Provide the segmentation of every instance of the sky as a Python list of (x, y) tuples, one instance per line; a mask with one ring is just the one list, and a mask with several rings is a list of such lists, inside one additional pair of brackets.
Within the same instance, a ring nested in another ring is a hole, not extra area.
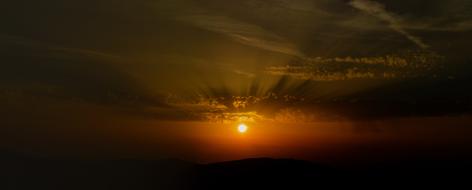
[[(173, 157), (204, 162), (220, 161), (250, 157), (291, 157), (316, 160), (334, 160), (348, 157), (353, 159), (376, 153), (384, 157), (405, 155), (412, 153), (446, 156), (468, 154), (471, 146), (472, 106), (470, 43), (472, 39), (472, 2), (468, 0), (251, 0), (228, 1), (208, 0), (97, 0), (68, 1), (48, 0), (40, 1), (16, 0), (1, 3), (0, 16), (0, 149), (45, 157), (124, 157), (157, 158)], [(242, 123), (249, 125), (245, 134), (237, 133), (236, 126)]]

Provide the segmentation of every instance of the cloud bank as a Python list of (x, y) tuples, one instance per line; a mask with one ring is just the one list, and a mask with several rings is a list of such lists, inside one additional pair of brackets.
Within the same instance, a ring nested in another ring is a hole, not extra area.
[(411, 78), (425, 76), (432, 73), (439, 68), (443, 58), (435, 53), (426, 51), (427, 52), (409, 52), (405, 54), (379, 56), (373, 57), (345, 57), (325, 58), (321, 57), (304, 59), (297, 59), (288, 64), (280, 66), (270, 66), (266, 68), (266, 73), (273, 75), (288, 76), (303, 80), (324, 81), (340, 81), (358, 79), (392, 79)]

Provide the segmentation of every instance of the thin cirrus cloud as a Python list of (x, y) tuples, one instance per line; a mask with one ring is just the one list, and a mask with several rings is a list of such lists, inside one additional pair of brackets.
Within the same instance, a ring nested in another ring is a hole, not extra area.
[(119, 57), (121, 56), (116, 55), (95, 50), (79, 48), (61, 46), (56, 44), (25, 38), (21, 36), (10, 35), (4, 34), (0, 34), (0, 46), (22, 47), (24, 49), (28, 48), (29, 49), (33, 49), (37, 51), (43, 51), (52, 54), (51, 52), (55, 52), (55, 55), (73, 55), (83, 57), (100, 59), (107, 60), (115, 62), (123, 58)]
[(249, 78), (254, 78), (256, 75), (253, 73), (248, 72), (240, 70), (234, 70), (233, 72), (236, 74)]
[(408, 21), (403, 24), (405, 28), (419, 30), (428, 31), (457, 32), (462, 32), (471, 31), (472, 29), (472, 18), (467, 17), (461, 18), (456, 21), (450, 22), (446, 22), (451, 18), (446, 18), (440, 17), (442, 18), (432, 18), (427, 20), (413, 21)]
[(200, 28), (210, 31), (222, 34), (229, 37), (233, 40), (239, 43), (269, 51), (295, 56), (304, 56), (298, 49), (295, 45), (286, 40), (282, 37), (264, 29), (262, 27), (255, 25), (239, 21), (234, 19), (221, 16), (203, 15), (194, 15), (190, 16), (180, 17), (179, 20), (185, 21), (190, 23)]
[(421, 48), (425, 49), (429, 47), (429, 45), (423, 42), (421, 38), (412, 34), (406, 30), (402, 23), (401, 18), (394, 13), (390, 12), (385, 9), (385, 5), (374, 1), (368, 0), (352, 0), (349, 4), (353, 7), (357, 9), (370, 15), (374, 16), (379, 19), (388, 23), (390, 28), (391, 28), (411, 41)]

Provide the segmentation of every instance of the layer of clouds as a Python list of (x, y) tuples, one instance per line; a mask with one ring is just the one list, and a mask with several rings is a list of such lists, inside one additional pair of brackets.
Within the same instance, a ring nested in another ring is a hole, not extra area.
[[(404, 49), (414, 49), (418, 47), (435, 49), (438, 41), (455, 44), (469, 39), (457, 39), (454, 32), (471, 30), (472, 22), (466, 8), (461, 8), (463, 2), (443, 9), (449, 10), (431, 17), (426, 13), (417, 13), (398, 9), (406, 6), (406, 1), (380, 1), (366, 0), (338, 1), (324, 0), (318, 1), (302, 0), (294, 1), (284, 0), (272, 1), (252, 0), (232, 1), (200, 0), (173, 0), (122, 2), (103, 0), (99, 1), (55, 2), (46, 0), (25, 6), (22, 1), (10, 1), (1, 10), (5, 33), (12, 34), (0, 36), (2, 69), (0, 73), (1, 97), (4, 102), (20, 102), (24, 99), (43, 97), (62, 100), (130, 109), (132, 113), (156, 119), (193, 119), (224, 120), (265, 118), (285, 120), (301, 115), (300, 120), (311, 120), (310, 112), (284, 101), (285, 94), (323, 103), (329, 101), (319, 97), (334, 99), (342, 95), (330, 94), (329, 90), (350, 94), (351, 82), (358, 78), (375, 82), (379, 79), (403, 79), (420, 78), (439, 68), (436, 64), (440, 56), (433, 54), (394, 55), (389, 53)], [(166, 101), (164, 97), (156, 92), (165, 87), (195, 90), (194, 82), (206, 77), (212, 82), (200, 84), (210, 89), (219, 89), (218, 83), (227, 82), (231, 89), (246, 88), (246, 82), (255, 83), (264, 76), (264, 71), (276, 79), (291, 76), (304, 83), (300, 86), (282, 82), (272, 85), (262, 83), (247, 87), (261, 93), (240, 94), (224, 89), (220, 93), (204, 92), (205, 96), (203, 102), (198, 98), (190, 98), (180, 102)], [(254, 99), (266, 97), (270, 93), (276, 93), (279, 98), (252, 103), (247, 98)], [(318, 81), (346, 82), (334, 87), (330, 85), (319, 87)], [(127, 60), (131, 55), (136, 57), (132, 64), (122, 65), (116, 64)], [(454, 49), (439, 43), (438, 48), (447, 48), (453, 51), (467, 48), (458, 46)], [(435, 9), (449, 2), (442, 1), (428, 8)], [(444, 95), (448, 97), (466, 96), (458, 92)], [(427, 38), (441, 30), (441, 38)], [(219, 99), (215, 105), (207, 100), (224, 97), (224, 101)], [(209, 64), (198, 72), (193, 69), (202, 66), (201, 62)], [(268, 106), (271, 113), (265, 113), (258, 110)], [(288, 57), (296, 61), (286, 62), (278, 57)], [(462, 9), (461, 13), (448, 15), (455, 9)], [(220, 80), (219, 75), (227, 75), (228, 81)], [(284, 84), (294, 90), (282, 91)], [(359, 107), (373, 104), (365, 100)], [(387, 3), (401, 5), (392, 8)], [(148, 89), (146, 84), (152, 86), (152, 90)], [(391, 100), (380, 99), (386, 103)], [(194, 59), (203, 60), (197, 63)], [(237, 64), (232, 68), (229, 64)]]
[(226, 97), (222, 96), (218, 97), (211, 97), (200, 94), (196, 97), (188, 97), (186, 98), (174, 96), (168, 100), (169, 105), (181, 110), (190, 115), (201, 120), (205, 121), (221, 123), (250, 122), (273, 121), (294, 123), (299, 122), (312, 122), (314, 117), (311, 113), (306, 113), (297, 108), (296, 107), (304, 102), (303, 98), (290, 95), (280, 95), (268, 92), (264, 95), (258, 96), (238, 96)]
[(432, 75), (442, 66), (443, 58), (435, 53), (434, 52), (410, 52), (400, 55), (389, 55), (373, 57), (345, 57), (325, 58), (321, 57), (295, 60), (286, 65), (278, 66), (271, 66), (266, 68), (266, 73), (273, 75), (290, 76), (302, 80), (325, 81), (340, 81), (358, 79), (392, 79), (411, 78)]

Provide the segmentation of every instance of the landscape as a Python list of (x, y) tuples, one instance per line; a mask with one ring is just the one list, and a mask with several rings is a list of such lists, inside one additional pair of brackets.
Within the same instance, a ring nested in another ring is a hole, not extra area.
[(472, 175), (472, 44), (472, 0), (243, 0), (233, 1), (211, 0), (41, 0), (16, 0), (2, 2), (0, 12), (0, 190), (44, 189), (312, 189), (361, 187), (378, 189), (442, 187), (448, 189), (469, 188)]

